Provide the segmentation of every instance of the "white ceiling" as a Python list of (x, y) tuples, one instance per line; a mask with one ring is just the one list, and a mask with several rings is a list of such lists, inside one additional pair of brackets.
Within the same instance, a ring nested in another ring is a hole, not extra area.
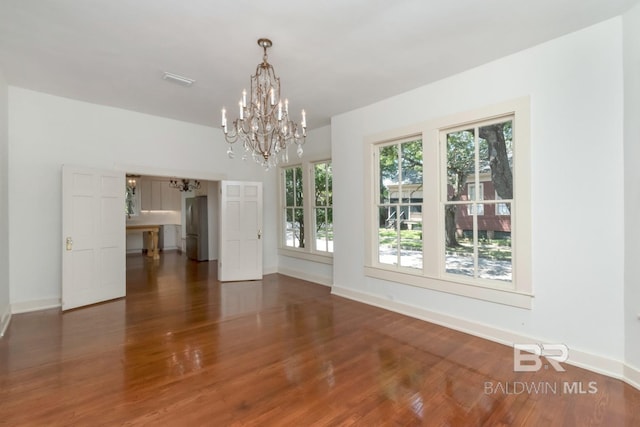
[[(310, 128), (329, 124), (331, 116), (392, 96), (623, 13), (640, 0), (329, 0), (311, 2), (286, 0), (0, 0), (0, 68), (9, 84), (65, 97), (218, 127), (222, 105), (232, 111), (263, 55), (256, 39), (268, 36), (274, 43), (268, 57), (281, 81), (283, 95), (289, 98), (292, 111), (306, 108)], [(163, 81), (164, 70), (197, 80), (192, 87), (186, 88)]]

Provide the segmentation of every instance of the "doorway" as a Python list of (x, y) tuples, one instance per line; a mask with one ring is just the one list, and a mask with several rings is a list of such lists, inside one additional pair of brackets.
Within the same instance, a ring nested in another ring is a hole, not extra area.
[[(127, 236), (127, 254), (145, 253), (149, 248), (149, 244), (141, 232), (135, 232), (135, 226), (158, 226), (158, 235), (159, 251), (177, 250), (184, 253), (187, 248), (187, 232), (186, 228), (188, 217), (186, 213), (189, 202), (194, 199), (206, 200), (207, 219), (206, 224), (207, 233), (202, 239), (207, 241), (206, 258), (198, 258), (202, 261), (215, 261), (218, 256), (218, 225), (219, 181), (215, 180), (202, 180), (190, 178), (177, 178), (173, 176), (150, 175), (128, 172), (127, 176), (135, 176), (135, 191), (126, 190), (131, 197), (126, 207), (131, 209), (126, 218)], [(199, 184), (186, 190), (172, 185), (176, 183), (180, 184), (182, 180)]]

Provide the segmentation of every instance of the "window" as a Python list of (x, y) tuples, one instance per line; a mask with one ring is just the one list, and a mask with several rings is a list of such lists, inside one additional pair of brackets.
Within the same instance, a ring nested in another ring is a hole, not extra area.
[(412, 139), (411, 140), (379, 145), (377, 149), (377, 171), (379, 186), (377, 208), (379, 214), (378, 219), (378, 263), (417, 269), (421, 269), (423, 253), (422, 246), (422, 181), (423, 177), (422, 160), (422, 139)]
[[(475, 187), (476, 189), (476, 184), (467, 184), (467, 200), (472, 200), (479, 201), (484, 199), (483, 195), (484, 191), (484, 184), (480, 182), (477, 186), (479, 190), (476, 195)], [(484, 215), (484, 204), (469, 204), (467, 208), (467, 214), (472, 216), (476, 208), (477, 208), (478, 215)]]
[(128, 218), (139, 215), (140, 209), (140, 201), (139, 192), (136, 192), (135, 189), (127, 185), (125, 188), (125, 214)]
[(333, 214), (332, 179), (331, 162), (320, 162), (314, 164), (313, 168), (314, 182), (314, 193), (315, 199), (314, 212), (315, 250), (321, 252), (333, 253)]
[[(513, 172), (512, 168), (513, 148), (512, 128), (513, 124), (513, 116), (507, 116), (491, 121), (474, 123), (472, 129), (465, 125), (465, 129), (441, 130), (440, 137), (447, 167), (442, 180), (447, 182), (446, 191), (442, 198), (442, 203), (445, 220), (444, 224), (445, 244), (444, 250), (445, 268), (447, 273), (481, 279), (512, 282), (511, 220), (509, 216), (498, 219), (496, 214), (485, 215), (485, 201), (495, 203), (487, 203), (488, 211), (493, 213), (498, 205), (495, 198), (489, 201), (485, 195), (485, 187), (490, 189), (488, 194), (499, 194), (507, 203), (500, 204), (508, 206), (513, 202)], [(467, 188), (466, 195), (463, 195), (465, 182)]]
[[(498, 203), (496, 206), (496, 215), (510, 215), (508, 204), (504, 203)], [(498, 194), (496, 191), (495, 195), (495, 199), (498, 200), (502, 200), (502, 199)]]
[(281, 167), (282, 178), (281, 183), (283, 214), (281, 248), (285, 255), (326, 263), (330, 263), (333, 250), (333, 183), (331, 161), (320, 161), (311, 163), (306, 162), (301, 165)]
[(304, 210), (303, 204), (304, 198), (302, 172), (302, 166), (295, 166), (284, 169), (285, 228), (284, 243), (285, 247), (300, 248), (305, 248), (305, 233)]
[(367, 232), (365, 274), (371, 277), (526, 308), (531, 308), (531, 256), (529, 112), (529, 98), (522, 98), (501, 104), (422, 123), (366, 139), (365, 186), (365, 202), (369, 208), (365, 219)]

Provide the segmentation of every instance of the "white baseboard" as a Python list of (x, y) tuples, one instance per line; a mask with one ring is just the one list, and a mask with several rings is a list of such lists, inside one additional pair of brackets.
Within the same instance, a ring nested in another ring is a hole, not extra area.
[(278, 272), (278, 271), (277, 267), (263, 267), (263, 275), (273, 274)]
[(21, 302), (11, 304), (11, 310), (12, 314), (16, 314), (36, 311), (61, 307), (61, 302), (59, 298), (50, 298), (52, 299), (35, 300), (31, 301)]
[(630, 385), (635, 388), (640, 389), (640, 369), (631, 366), (627, 364), (624, 367), (624, 375), (623, 380)]
[[(505, 345), (511, 346), (515, 343), (544, 343), (544, 340), (501, 329), (429, 310), (407, 304), (385, 299), (375, 295), (334, 285), (332, 289), (332, 294), (374, 306), (453, 329)], [(569, 359), (566, 363), (601, 374), (625, 381), (630, 385), (640, 390), (640, 371), (627, 365), (620, 361), (591, 353), (570, 348)]]
[(278, 267), (278, 273), (289, 276), (299, 279), (308, 281), (322, 285), (331, 287), (333, 281), (331, 277), (325, 277), (314, 275), (308, 274), (308, 273), (291, 269), (282, 267)]
[(10, 322), (11, 318), (11, 307), (12, 306), (8, 305), (0, 312), (0, 337), (3, 337)]

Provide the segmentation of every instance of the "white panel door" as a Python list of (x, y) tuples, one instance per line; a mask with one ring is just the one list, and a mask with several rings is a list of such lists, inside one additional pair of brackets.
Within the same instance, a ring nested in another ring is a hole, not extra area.
[(125, 296), (126, 290), (126, 247), (124, 206), (125, 186), (125, 173), (66, 166), (62, 170), (62, 308), (65, 310)]
[(220, 244), (218, 262), (218, 280), (223, 281), (258, 280), (262, 279), (262, 187), (262, 182), (221, 181), (220, 190), (221, 194), (220, 203)]

